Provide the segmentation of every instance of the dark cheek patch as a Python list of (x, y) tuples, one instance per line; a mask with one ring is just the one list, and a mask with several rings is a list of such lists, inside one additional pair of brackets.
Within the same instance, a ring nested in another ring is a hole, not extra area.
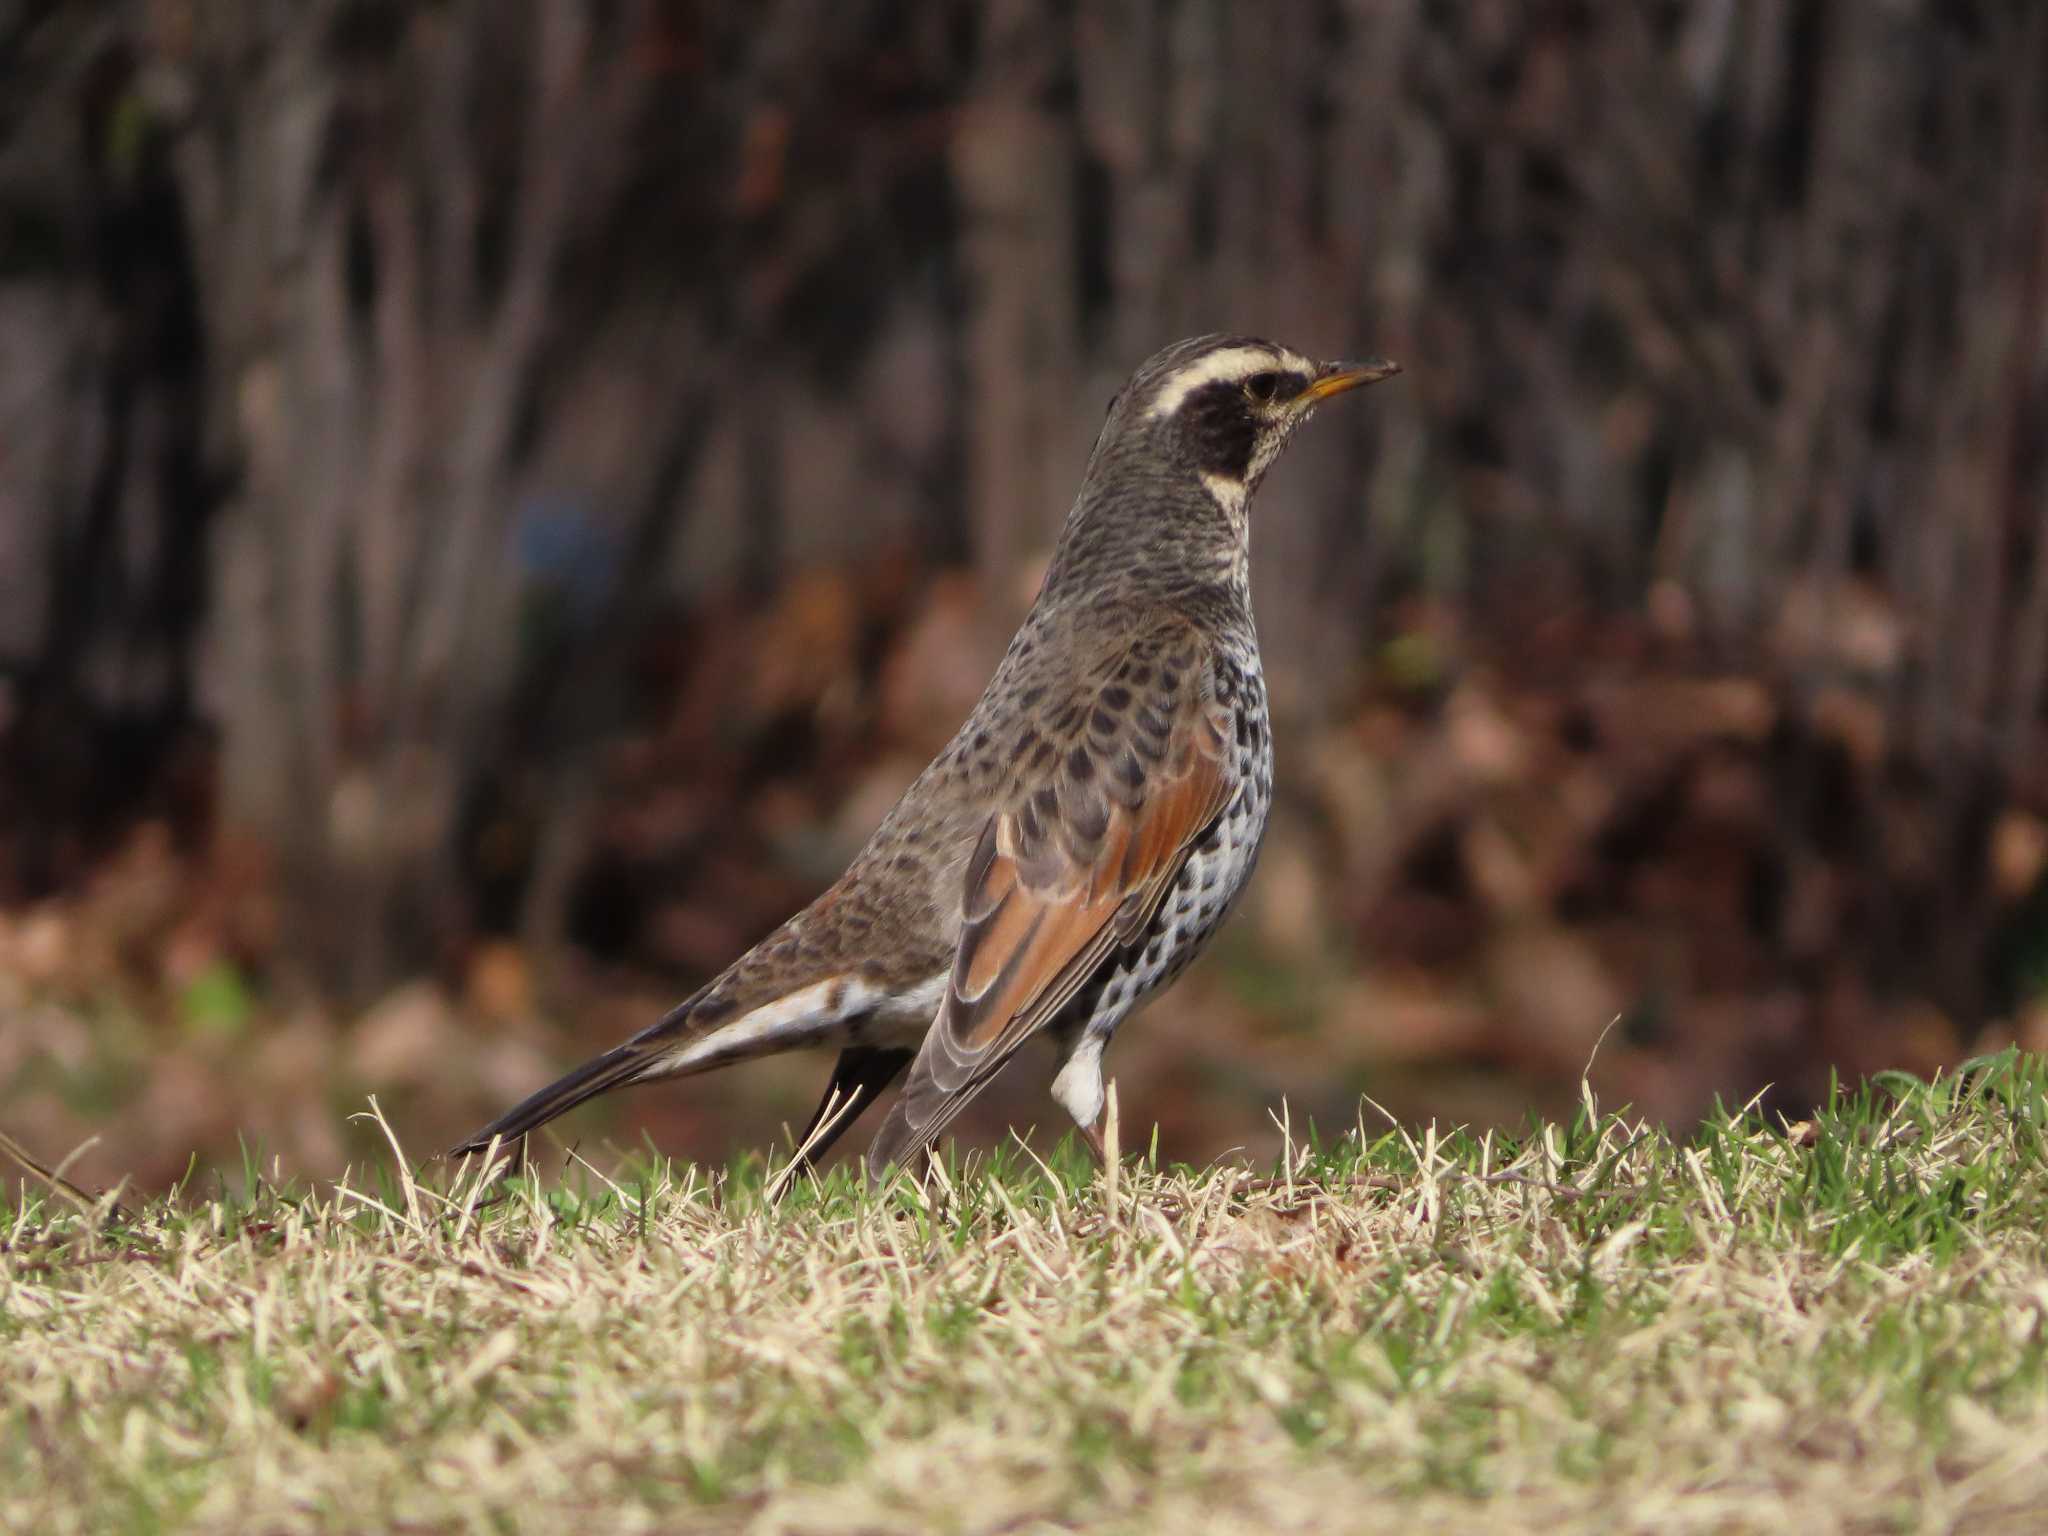
[(1256, 426), (1239, 385), (1229, 382), (1215, 382), (1195, 390), (1183, 405), (1180, 413), (1187, 446), (1203, 472), (1242, 481), (1248, 471), (1255, 441)]

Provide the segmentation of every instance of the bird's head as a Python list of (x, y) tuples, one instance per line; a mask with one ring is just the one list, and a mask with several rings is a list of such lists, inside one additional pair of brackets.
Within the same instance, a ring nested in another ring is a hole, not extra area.
[(1122, 603), (1136, 584), (1167, 591), (1213, 582), (1220, 570), (1229, 585), (1248, 591), (1249, 499), (1287, 441), (1325, 399), (1399, 372), (1390, 361), (1319, 363), (1275, 343), (1239, 337), (1203, 336), (1172, 345), (1142, 364), (1110, 405), (1078, 496), (1061, 534), (1040, 600), (1065, 601), (1078, 594)]
[(1142, 365), (1113, 405), (1104, 427), (1103, 447), (1114, 438), (1134, 438), (1193, 473), (1214, 496), (1242, 506), (1288, 440), (1325, 399), (1398, 373), (1399, 365), (1389, 361), (1317, 362), (1279, 344), (1243, 337), (1204, 336), (1170, 346)]

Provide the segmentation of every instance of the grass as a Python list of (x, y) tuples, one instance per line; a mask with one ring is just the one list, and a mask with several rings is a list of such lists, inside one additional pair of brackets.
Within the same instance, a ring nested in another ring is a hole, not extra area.
[(1727, 1113), (1684, 1141), (1593, 1109), (1517, 1138), (1368, 1131), (1296, 1144), (1271, 1177), (1127, 1161), (1108, 1182), (1066, 1147), (1047, 1165), (1014, 1145), (877, 1193), (841, 1174), (779, 1192), (757, 1161), (712, 1175), (649, 1160), (610, 1180), (579, 1164), (554, 1184), (391, 1168), (315, 1191), (247, 1168), (241, 1185), (88, 1210), (26, 1189), (7, 1207), (0, 1261), (0, 1528), (44, 1532), (198, 1530), (1335, 1531), (2039, 1531), (2048, 1505), (2048, 1069), (2011, 1053), (1931, 1084), (1893, 1077), (1841, 1095), (1811, 1122), (1789, 1128)]

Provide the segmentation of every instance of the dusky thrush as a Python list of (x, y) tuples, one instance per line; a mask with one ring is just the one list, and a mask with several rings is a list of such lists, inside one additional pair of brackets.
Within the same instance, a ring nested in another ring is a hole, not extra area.
[(1321, 364), (1263, 340), (1208, 335), (1173, 344), (1144, 363), (1112, 402), (1037, 598), (969, 718), (829, 889), (656, 1024), (542, 1089), (453, 1150), (456, 1156), (520, 1137), (585, 1100), (618, 1086), (696, 1073), (768, 1053), (828, 1043), (840, 1052), (825, 1095), (799, 1143), (815, 1159), (908, 1067), (910, 1077), (866, 1155), (874, 1172), (928, 1147), (1028, 1038), (1047, 1031), (1065, 1059), (1052, 1088), (1099, 1157), (1103, 1052), (1122, 1018), (1173, 980), (1212, 936), (1246, 882), (1258, 853), (1272, 795), (1272, 748), (1248, 574), (1250, 499), (1283, 446), (1323, 400), (1399, 371), (1390, 361)]

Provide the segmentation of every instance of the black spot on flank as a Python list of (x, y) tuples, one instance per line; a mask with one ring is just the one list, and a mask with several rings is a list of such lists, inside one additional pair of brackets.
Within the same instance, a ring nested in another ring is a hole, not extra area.
[(1140, 664), (1129, 668), (1126, 674), (1126, 679), (1133, 687), (1140, 688), (1145, 687), (1150, 681), (1152, 674), (1151, 667)]
[(1169, 722), (1153, 709), (1148, 706), (1139, 710), (1134, 718), (1134, 722), (1141, 731), (1150, 736), (1163, 738), (1169, 733)]
[(1162, 670), (1160, 681), (1161, 688), (1169, 693), (1177, 692), (1180, 686), (1180, 673), (1170, 668)]
[(1115, 776), (1133, 790), (1143, 787), (1146, 777), (1146, 770), (1135, 753), (1127, 749), (1118, 759), (1114, 770)]
[(1034, 707), (1043, 697), (1045, 690), (1044, 685), (1034, 685), (1024, 690), (1019, 697), (1020, 706), (1027, 709)]
[(1106, 737), (1114, 735), (1117, 727), (1117, 721), (1113, 715), (1100, 708), (1096, 708), (1091, 714), (1090, 729), (1095, 734)]
[(1049, 786), (1035, 791), (1031, 799), (1033, 808), (1041, 819), (1049, 822), (1056, 817), (1059, 805), (1057, 793)]
[(990, 737), (986, 730), (977, 731), (972, 742), (972, 749), (976, 754), (985, 751), (989, 745)]
[(1031, 765), (1034, 770), (1041, 770), (1050, 767), (1056, 755), (1056, 750), (1050, 742), (1041, 742), (1033, 753)]
[(1086, 749), (1082, 747), (1076, 747), (1070, 752), (1067, 762), (1068, 774), (1078, 782), (1086, 782), (1092, 778), (1095, 770), (1094, 761)]
[(1119, 712), (1127, 708), (1131, 701), (1131, 693), (1127, 687), (1113, 685), (1103, 689), (1099, 697), (1100, 704), (1110, 710)]

